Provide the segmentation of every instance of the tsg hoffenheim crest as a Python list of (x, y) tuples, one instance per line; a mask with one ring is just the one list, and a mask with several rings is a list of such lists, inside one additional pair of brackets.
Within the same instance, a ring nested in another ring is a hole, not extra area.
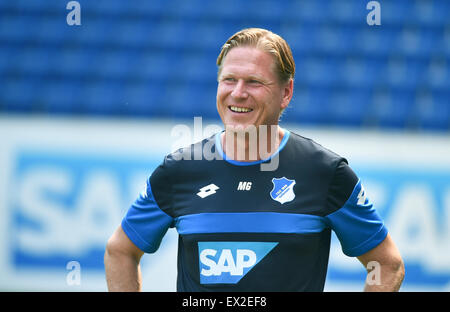
[(290, 180), (284, 177), (282, 178), (273, 178), (272, 181), (273, 185), (274, 185), (272, 190), (270, 193), (271, 198), (283, 204), (291, 201), (295, 198), (295, 194), (293, 190), (294, 185), (296, 184), (295, 180)]

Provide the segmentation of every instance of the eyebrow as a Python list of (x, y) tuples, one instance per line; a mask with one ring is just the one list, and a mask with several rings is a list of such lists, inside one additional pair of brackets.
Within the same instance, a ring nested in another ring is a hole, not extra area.
[[(273, 81), (269, 81), (259, 76), (253, 75), (249, 75), (244, 78), (243, 79), (247, 81), (252, 80), (256, 80), (266, 85), (269, 85), (274, 83)], [(225, 78), (229, 77), (233, 77), (238, 76), (238, 75), (232, 72), (231, 72), (224, 74), (222, 72), (218, 78), (219, 80)]]

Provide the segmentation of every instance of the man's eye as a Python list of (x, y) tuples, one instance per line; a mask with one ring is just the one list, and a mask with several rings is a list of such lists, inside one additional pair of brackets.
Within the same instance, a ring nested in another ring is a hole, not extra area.
[(233, 82), (237, 81), (233, 78), (231, 77), (227, 77), (223, 79), (224, 81), (229, 82)]
[(257, 80), (250, 80), (249, 83), (252, 84), (261, 84), (261, 82)]

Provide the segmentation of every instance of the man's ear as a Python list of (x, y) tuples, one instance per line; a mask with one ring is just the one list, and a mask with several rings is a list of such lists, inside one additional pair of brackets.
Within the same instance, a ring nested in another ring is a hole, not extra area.
[(283, 109), (287, 108), (288, 105), (292, 98), (293, 94), (293, 90), (294, 84), (293, 79), (289, 79), (289, 80), (284, 86), (282, 92), (282, 98), (281, 109)]

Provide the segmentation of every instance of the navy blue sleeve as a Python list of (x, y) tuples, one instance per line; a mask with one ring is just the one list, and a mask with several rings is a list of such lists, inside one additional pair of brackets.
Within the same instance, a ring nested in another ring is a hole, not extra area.
[(343, 252), (348, 256), (359, 256), (374, 248), (384, 240), (388, 232), (383, 221), (373, 206), (366, 194), (361, 182), (347, 164), (342, 163), (338, 168), (332, 183), (328, 200), (328, 204), (336, 207), (336, 209), (325, 217), (328, 223), (336, 234), (341, 244)]
[[(138, 197), (129, 209), (121, 224), (124, 231), (129, 238), (138, 248), (147, 253), (153, 253), (158, 249), (162, 239), (169, 228), (174, 226), (174, 219), (163, 211), (158, 204), (152, 192), (151, 180), (148, 178), (146, 188)], [(160, 166), (156, 171), (162, 170)], [(155, 178), (153, 183), (156, 183)]]

